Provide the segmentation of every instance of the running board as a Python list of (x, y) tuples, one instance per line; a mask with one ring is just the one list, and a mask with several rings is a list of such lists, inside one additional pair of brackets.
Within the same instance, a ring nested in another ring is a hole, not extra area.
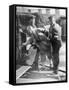
[(16, 70), (16, 81), (18, 79), (32, 67), (30, 66), (24, 66), (20, 67), (20, 68)]

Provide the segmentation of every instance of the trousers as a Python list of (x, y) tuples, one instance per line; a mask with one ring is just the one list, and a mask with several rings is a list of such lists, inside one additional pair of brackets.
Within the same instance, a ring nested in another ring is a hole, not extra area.
[(51, 41), (52, 47), (52, 55), (53, 67), (54, 70), (58, 70), (59, 62), (59, 51), (61, 46), (61, 42), (58, 40), (54, 39)]

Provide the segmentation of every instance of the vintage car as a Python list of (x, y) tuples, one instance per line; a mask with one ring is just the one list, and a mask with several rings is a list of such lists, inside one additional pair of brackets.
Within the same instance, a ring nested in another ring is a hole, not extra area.
[(31, 19), (35, 18), (35, 16), (29, 13), (25, 13), (21, 14), (17, 14), (16, 19), (16, 64), (19, 65), (17, 64), (21, 65), (25, 65), (26, 63), (26, 59), (29, 59), (29, 57), (24, 55), (27, 53), (26, 46), (22, 47), (21, 48), (22, 43), (26, 42), (27, 37), (25, 33), (21, 30), (20, 26), (21, 24), (22, 28), (26, 29), (29, 24), (30, 19), (33, 18)]

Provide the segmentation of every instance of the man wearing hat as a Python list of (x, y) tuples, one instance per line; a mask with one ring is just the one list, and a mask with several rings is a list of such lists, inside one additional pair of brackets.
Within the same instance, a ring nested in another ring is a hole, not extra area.
[(59, 73), (58, 72), (59, 60), (59, 52), (61, 45), (61, 26), (60, 26), (57, 24), (54, 16), (51, 16), (47, 19), (49, 19), (50, 26), (49, 27), (49, 36), (51, 43), (52, 47), (52, 51), (53, 61), (53, 69), (55, 74)]

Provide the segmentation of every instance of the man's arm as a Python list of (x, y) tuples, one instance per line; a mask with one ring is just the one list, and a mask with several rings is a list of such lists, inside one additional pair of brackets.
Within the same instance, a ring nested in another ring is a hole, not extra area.
[(26, 41), (26, 42), (21, 45), (23, 46), (27, 46), (27, 45), (32, 43), (33, 41), (31, 37)]
[(57, 40), (61, 40), (61, 28), (62, 30), (61, 25), (60, 27), (57, 23), (54, 27), (54, 31), (55, 29), (54, 34), (55, 32), (54, 38), (57, 38)]

